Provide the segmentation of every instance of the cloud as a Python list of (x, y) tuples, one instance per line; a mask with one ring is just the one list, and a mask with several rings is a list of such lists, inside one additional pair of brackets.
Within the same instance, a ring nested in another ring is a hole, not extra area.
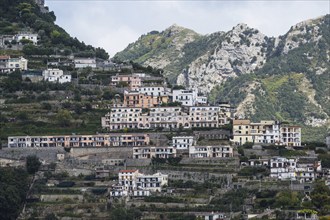
[(134, 42), (141, 35), (154, 30), (162, 31), (174, 23), (192, 29), (198, 33), (205, 34), (221, 31), (227, 31), (239, 23), (245, 23), (249, 26), (259, 29), (261, 32), (269, 36), (276, 36), (285, 34), (292, 25), (304, 20), (317, 17), (329, 13), (330, 1), (94, 1), (90, 0), (82, 1), (62, 1), (46, 0), (46, 4), (54, 11), (57, 17), (57, 23), (64, 28), (72, 35), (88, 44), (99, 47), (105, 48), (112, 56), (117, 52), (122, 50), (130, 43)]

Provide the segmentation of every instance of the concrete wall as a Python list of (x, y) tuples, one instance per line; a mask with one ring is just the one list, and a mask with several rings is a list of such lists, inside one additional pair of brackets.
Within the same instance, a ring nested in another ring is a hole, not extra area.
[(46, 161), (47, 162), (53, 162), (57, 161), (57, 156), (55, 156), (59, 153), (65, 153), (65, 150), (62, 148), (3, 148), (0, 152), (0, 157), (11, 159), (19, 159), (24, 158), (30, 155), (35, 155), (41, 159)]
[(41, 201), (46, 202), (50, 202), (63, 201), (65, 199), (70, 199), (74, 201), (74, 202), (78, 202), (79, 200), (79, 202), (83, 201), (83, 195), (41, 195), (41, 198), (40, 196)]
[(70, 156), (75, 157), (80, 157), (88, 155), (96, 154), (108, 154), (107, 156), (108, 158), (123, 159), (132, 158), (133, 152), (133, 151), (132, 147), (118, 147), (98, 148), (89, 148), (85, 147), (87, 148), (72, 148), (70, 154)]

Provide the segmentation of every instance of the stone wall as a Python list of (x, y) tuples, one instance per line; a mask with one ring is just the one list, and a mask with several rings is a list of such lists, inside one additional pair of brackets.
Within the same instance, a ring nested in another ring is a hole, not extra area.
[(42, 160), (46, 161), (47, 162), (53, 162), (57, 161), (57, 154), (60, 153), (65, 153), (65, 150), (62, 148), (4, 148), (0, 150), (0, 157), (4, 158), (13, 159), (23, 159), (30, 155), (35, 155)]

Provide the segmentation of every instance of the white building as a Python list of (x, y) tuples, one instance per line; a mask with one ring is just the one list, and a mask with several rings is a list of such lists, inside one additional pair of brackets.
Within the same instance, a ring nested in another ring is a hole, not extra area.
[(301, 127), (297, 126), (282, 125), (281, 128), (281, 143), (284, 145), (293, 147), (296, 146), (301, 146)]
[(124, 187), (125, 190), (131, 190), (136, 189), (136, 179), (139, 173), (139, 171), (137, 170), (120, 170), (118, 176), (119, 184)]
[(110, 190), (110, 197), (114, 198), (119, 197), (128, 196), (128, 190), (126, 190), (124, 186), (120, 184), (116, 185), (118, 184), (114, 185), (113, 184)]
[(330, 148), (330, 134), (328, 134), (328, 136), (326, 138), (326, 142), (327, 148)]
[(220, 108), (216, 106), (191, 106), (193, 107), (188, 107), (189, 110), (190, 122), (191, 127), (218, 127), (221, 125), (227, 124), (228, 122), (227, 117), (226, 117), (220, 112)]
[(193, 146), (189, 148), (189, 157), (194, 158), (218, 158), (229, 157), (233, 157), (233, 149), (232, 147), (228, 145), (229, 146)]
[(152, 175), (139, 174), (137, 177), (136, 181), (137, 189), (140, 189), (149, 190), (152, 192), (161, 192), (162, 187), (168, 185), (168, 175), (165, 175), (160, 173), (156, 173)]
[(133, 158), (137, 159), (141, 159), (160, 158), (165, 158), (176, 157), (176, 148), (175, 148), (171, 146), (167, 146), (161, 147), (157, 146), (147, 146), (143, 147), (133, 147)]
[(153, 107), (146, 110), (140, 107), (118, 107), (114, 108), (101, 119), (103, 128), (110, 130), (118, 130), (126, 128), (135, 129), (152, 129), (156, 128), (173, 129), (185, 128), (204, 127), (215, 128), (229, 123), (229, 121), (218, 106), (195, 106), (193, 107)]
[(160, 96), (169, 96), (170, 94), (170, 89), (162, 86), (152, 86), (148, 87), (144, 86), (145, 87), (141, 87), (137, 88), (137, 90), (139, 93), (146, 94), (146, 95), (159, 97)]
[(193, 147), (194, 141), (194, 136), (177, 136), (172, 138), (172, 146), (176, 148), (177, 149), (189, 149), (192, 145)]
[(295, 171), (297, 163), (296, 159), (290, 159), (279, 157), (275, 157), (277, 158), (271, 158), (270, 163), (270, 177), (276, 178), (280, 180), (296, 180), (296, 176)]
[(322, 170), (321, 161), (318, 161), (317, 158), (301, 157), (297, 159), (296, 174), (296, 179), (300, 182), (302, 183), (307, 182), (312, 182), (316, 179), (317, 175), (317, 172), (321, 172)]
[(22, 57), (18, 57), (20, 58), (9, 58), (6, 65), (6, 70), (3, 72), (12, 72), (16, 70), (27, 70), (28, 60)]
[(321, 161), (319, 161), (315, 158), (302, 157), (295, 159), (290, 159), (278, 157), (270, 159), (270, 177), (276, 178), (280, 180), (296, 180), (302, 183), (305, 182), (311, 182), (315, 180), (317, 173), (317, 172), (321, 172), (322, 168), (321, 165)]
[(108, 113), (101, 119), (102, 127), (107, 128), (110, 130), (118, 130), (126, 128), (136, 129), (136, 128), (140, 127), (140, 123), (143, 128), (141, 116), (142, 112), (142, 108), (128, 108), (124, 107), (122, 108), (112, 108), (110, 112)]
[(94, 58), (75, 58), (74, 60), (75, 68), (85, 68), (87, 67), (96, 68), (96, 59)]
[(279, 121), (262, 121), (258, 123), (251, 123), (250, 126), (250, 131), (254, 141), (254, 143), (267, 144), (279, 144), (280, 142), (280, 125)]
[(64, 75), (63, 70), (57, 69), (48, 69), (43, 71), (43, 76), (45, 81), (54, 82), (64, 83), (71, 82), (71, 75)]
[(15, 39), (18, 43), (23, 40), (27, 40), (31, 41), (34, 45), (37, 45), (38, 41), (38, 34), (26, 33), (20, 33), (16, 35), (15, 35), (13, 39), (14, 41)]
[(198, 96), (198, 94), (197, 90), (173, 90), (173, 102), (180, 102), (182, 105), (187, 106), (194, 106), (198, 104), (207, 104), (207, 97), (205, 96)]
[(150, 196), (152, 192), (160, 192), (164, 186), (168, 185), (168, 175), (163, 175), (165, 174), (158, 173), (151, 175), (146, 175), (141, 173), (137, 170), (121, 170), (118, 175), (119, 181), (118, 185), (113, 185), (110, 191), (110, 197), (115, 197), (130, 196), (137, 197)]

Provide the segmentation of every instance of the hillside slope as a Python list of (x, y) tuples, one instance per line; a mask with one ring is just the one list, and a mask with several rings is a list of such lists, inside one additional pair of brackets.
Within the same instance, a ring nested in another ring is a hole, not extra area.
[[(247, 117), (257, 120), (273, 118), (273, 119), (286, 120), (313, 126), (329, 126), (330, 106), (330, 78), (329, 67), (330, 47), (329, 42), (330, 38), (329, 15), (318, 18), (304, 21), (295, 25), (285, 34), (276, 38), (269, 38), (256, 29), (250, 28), (245, 24), (239, 24), (227, 32), (217, 32), (213, 34), (202, 36), (200, 35), (193, 40), (181, 46), (180, 55), (173, 58), (174, 62), (166, 62), (166, 65), (160, 65), (161, 60), (154, 62), (155, 57), (138, 49), (135, 45), (141, 45), (145, 43), (140, 39), (115, 56), (118, 60), (132, 60), (147, 65), (164, 68), (164, 73), (172, 82), (191, 88), (196, 88), (204, 94), (208, 94), (211, 102), (222, 101), (229, 101), (238, 107), (238, 116)], [(157, 57), (168, 57), (173, 52), (170, 48), (164, 49), (160, 47), (157, 51)], [(128, 48), (136, 48), (134, 56), (127, 56)], [(169, 46), (177, 43), (174, 41), (168, 41)]]
[(40, 39), (37, 46), (27, 43), (22, 50), (25, 55), (49, 55), (53, 53), (67, 55), (73, 54), (77, 56), (88, 57), (96, 57), (108, 60), (109, 56), (105, 50), (101, 48), (95, 48), (90, 45), (86, 45), (84, 42), (80, 42), (77, 38), (73, 38), (61, 27), (55, 24), (56, 17), (53, 11), (48, 12), (47, 8), (41, 6), (34, 0), (0, 0), (0, 35), (14, 35), (21, 31), (26, 31), (34, 33), (37, 33)]

